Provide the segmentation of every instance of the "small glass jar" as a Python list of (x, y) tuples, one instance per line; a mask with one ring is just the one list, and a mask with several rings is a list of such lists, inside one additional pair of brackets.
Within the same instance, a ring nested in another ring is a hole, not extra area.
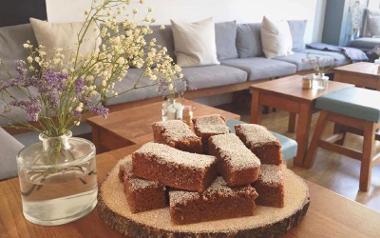
[(313, 74), (313, 88), (317, 89), (318, 90), (325, 90), (327, 88), (329, 80), (329, 77), (323, 73), (319, 74)]
[(183, 111), (184, 107), (183, 107), (182, 103), (178, 102), (173, 98), (168, 98), (167, 100), (166, 98), (162, 104), (161, 113), (161, 117), (162, 121), (173, 120), (177, 119), (180, 120), (183, 118)]
[(313, 85), (313, 79), (309, 76), (304, 76), (302, 79), (302, 88), (305, 89), (312, 89)]
[(94, 145), (90, 141), (80, 138), (73, 138), (71, 131), (64, 135), (57, 137), (49, 137), (43, 134), (39, 136), (41, 142), (29, 146), (20, 151), (17, 161), (24, 217), (30, 222), (41, 225), (58, 225), (67, 223), (79, 219), (93, 210), (97, 203), (97, 195), (98, 191), (96, 171), (96, 150)]

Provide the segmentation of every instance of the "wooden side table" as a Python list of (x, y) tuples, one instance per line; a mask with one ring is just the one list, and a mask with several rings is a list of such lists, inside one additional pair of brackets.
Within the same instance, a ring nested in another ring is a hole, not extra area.
[(334, 71), (335, 74), (334, 79), (335, 81), (353, 84), (358, 87), (362, 87), (371, 89), (380, 90), (380, 81), (379, 66), (373, 63), (365, 62), (360, 62), (351, 64), (335, 68)]
[[(141, 144), (153, 140), (151, 124), (161, 120), (161, 110), (162, 102), (155, 102), (137, 107), (132, 107), (116, 112), (110, 113), (107, 120), (100, 116), (92, 117), (86, 120), (92, 126), (93, 141), (99, 152), (117, 149), (126, 146), (137, 144)], [(211, 114), (219, 114), (228, 119), (240, 119), (240, 115), (232, 113), (219, 109), (184, 99), (182, 104), (192, 106), (194, 117)]]
[[(298, 144), (297, 156), (294, 161), (295, 165), (303, 167), (304, 165), (304, 159), (308, 145), (312, 113), (316, 111), (314, 107), (315, 99), (324, 94), (348, 87), (352, 87), (354, 85), (339, 82), (329, 81), (325, 90), (307, 89), (302, 89), (302, 75), (295, 75), (257, 84), (253, 84), (250, 88), (252, 96), (251, 113), (251, 122), (254, 123), (259, 124), (261, 120), (261, 106), (269, 106), (290, 112), (290, 131), (296, 129), (296, 140)], [(297, 126), (293, 129), (292, 125), (295, 125), (296, 115), (298, 115)]]

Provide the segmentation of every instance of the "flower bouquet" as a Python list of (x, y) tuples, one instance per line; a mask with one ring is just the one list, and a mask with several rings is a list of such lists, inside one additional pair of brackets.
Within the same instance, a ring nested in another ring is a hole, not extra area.
[[(153, 32), (149, 26), (155, 21), (151, 16), (151, 9), (147, 9), (140, 21), (137, 9), (131, 9), (130, 0), (108, 0), (98, 1), (94, 0), (85, 15), (85, 20), (77, 35), (77, 42), (72, 49), (48, 48), (42, 45), (34, 46), (28, 41), (23, 46), (29, 53), (28, 58), (18, 60), (15, 75), (9, 74), (9, 79), (0, 81), (0, 94), (4, 109), (0, 112), (0, 116), (9, 119), (12, 127), (38, 131), (41, 142), (27, 147), (21, 151), (17, 159), (19, 172), (24, 214), (29, 221), (45, 225), (53, 225), (65, 223), (75, 220), (91, 211), (96, 204), (97, 190), (95, 154), (95, 148), (92, 143), (84, 139), (71, 137), (71, 129), (79, 124), (87, 113), (94, 113), (106, 117), (109, 111), (105, 104), (107, 99), (118, 96), (114, 88), (116, 83), (124, 79), (130, 68), (142, 69), (141, 77), (132, 84), (133, 86), (124, 93), (137, 89), (142, 78), (147, 77), (159, 84), (166, 85), (170, 93), (174, 92), (176, 82), (182, 78), (181, 69), (167, 53), (167, 49), (159, 45), (156, 39), (147, 40)], [(83, 53), (84, 43), (89, 32), (96, 33), (95, 45), (89, 52)], [(9, 112), (14, 110), (23, 112), (26, 120), (9, 117)]]

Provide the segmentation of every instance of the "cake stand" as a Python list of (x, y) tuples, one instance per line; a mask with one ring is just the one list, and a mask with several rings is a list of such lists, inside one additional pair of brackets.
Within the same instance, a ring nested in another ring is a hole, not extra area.
[(284, 170), (285, 184), (285, 195), (284, 208), (275, 208), (271, 207), (257, 206), (253, 216), (205, 222), (186, 225), (176, 225), (172, 223), (170, 219), (169, 208), (159, 209), (135, 214), (131, 213), (124, 193), (123, 186), (118, 177), (119, 165), (123, 160), (118, 165), (114, 167), (107, 178), (102, 184), (100, 190), (98, 207), (100, 216), (106, 223), (119, 232), (131, 238), (152, 238), (156, 237), (165, 238), (188, 238), (192, 237), (201, 238), (262, 237), (275, 237), (280, 236), (297, 225), (306, 213), (310, 203), (309, 190), (304, 180), (288, 169)]

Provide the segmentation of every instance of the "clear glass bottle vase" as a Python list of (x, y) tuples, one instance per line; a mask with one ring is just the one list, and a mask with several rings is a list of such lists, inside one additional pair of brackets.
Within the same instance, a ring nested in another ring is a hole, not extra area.
[(96, 151), (95, 147), (91, 142), (84, 139), (71, 137), (73, 133), (69, 132), (64, 135), (57, 137), (48, 137), (43, 134), (39, 134), (40, 142), (29, 146), (20, 151), (17, 160), (23, 211), (24, 217), (29, 221), (36, 224), (45, 225), (58, 225), (67, 223), (79, 219), (93, 210), (97, 203), (97, 194), (98, 192), (96, 170)]

